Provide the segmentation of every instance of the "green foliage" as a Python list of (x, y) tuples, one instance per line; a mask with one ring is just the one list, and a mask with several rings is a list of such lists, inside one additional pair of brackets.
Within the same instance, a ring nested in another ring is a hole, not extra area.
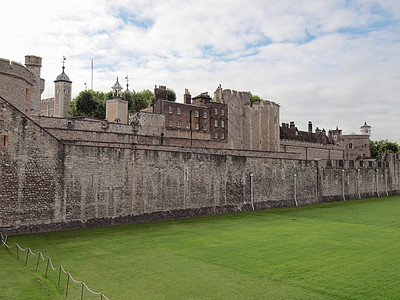
[(250, 102), (252, 106), (252, 103), (258, 101), (258, 102), (263, 100), (257, 95), (253, 95), (250, 91), (249, 94), (250, 92)]
[(149, 104), (145, 98), (142, 93), (135, 93), (131, 96), (133, 96), (133, 105), (132, 110), (129, 111), (135, 112), (140, 111), (140, 110), (145, 108), (149, 106)]
[(140, 92), (128, 92), (126, 91), (122, 93), (122, 98), (127, 101), (128, 101), (128, 108), (129, 112), (136, 112), (148, 107), (150, 103), (149, 101), (151, 101), (152, 96), (154, 100), (154, 96), (153, 93), (149, 90), (144, 90)]
[(370, 145), (371, 157), (376, 158), (381, 158), (383, 153), (385, 152), (392, 153), (398, 153), (400, 152), (399, 145), (395, 142), (391, 142), (387, 140), (374, 141), (370, 140)]
[(145, 89), (140, 92), (148, 104), (148, 106), (151, 105), (153, 105), (154, 101), (154, 94), (151, 90), (147, 89)]
[[(326, 299), (396, 299), (400, 293), (399, 274), (400, 259), (398, 245), (399, 235), (400, 196), (385, 197), (263, 211), (234, 213), (164, 222), (26, 235), (10, 237), (9, 243), (19, 242), (22, 247), (31, 247), (34, 251), (43, 250), (45, 256), (50, 255), (55, 264), (61, 263), (76, 279), (85, 281), (92, 290), (101, 292), (112, 299)], [(0, 296), (9, 283), (6, 279), (21, 280), (32, 275), (15, 273), (23, 267), (23, 263), (6, 269), (0, 282)], [(0, 273), (9, 254), (3, 248), (0, 258)], [(71, 294), (76, 287), (78, 300), (80, 285), (71, 285)], [(55, 285), (58, 279), (56, 271), (52, 279)], [(18, 293), (22, 286), (14, 286), (14, 293)], [(4, 298), (15, 298), (10, 291)], [(41, 271), (47, 266), (40, 264)]]
[(80, 92), (76, 98), (71, 101), (69, 114), (72, 116), (87, 116), (101, 119), (105, 119), (106, 109), (105, 101), (107, 96), (103, 92), (86, 90)]
[[(114, 97), (112, 92), (110, 91), (106, 93), (98, 91), (85, 90), (80, 92), (76, 98), (71, 101), (69, 114), (72, 116), (87, 116), (101, 119), (105, 119), (106, 115), (106, 100)], [(128, 108), (129, 112), (133, 112), (138, 111), (149, 106), (152, 101), (154, 101), (154, 95), (151, 91), (147, 89), (137, 93), (135, 92), (129, 92), (125, 91), (121, 94), (121, 98), (128, 102)]]
[(167, 100), (170, 101), (176, 101), (176, 93), (171, 89), (167, 88)]
[(75, 105), (77, 114), (83, 116), (87, 116), (94, 117), (95, 112), (97, 109), (97, 103), (95, 100), (92, 92), (88, 90), (84, 90), (79, 93), (75, 100), (76, 100), (76, 104)]

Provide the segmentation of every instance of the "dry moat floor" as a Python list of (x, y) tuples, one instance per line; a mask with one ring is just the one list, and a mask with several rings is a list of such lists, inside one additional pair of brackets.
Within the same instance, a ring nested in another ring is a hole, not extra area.
[[(9, 237), (8, 245), (18, 242), (23, 248), (31, 247), (34, 252), (41, 251), (52, 258), (55, 265), (61, 263), (77, 280), (83, 280), (92, 290), (103, 293), (111, 299), (368, 299), (396, 299), (400, 294), (400, 196), (386, 197), (324, 204), (305, 207), (230, 214), (148, 224), (129, 225), (106, 228), (25, 235)], [(45, 279), (46, 263), (41, 261), (38, 272), (34, 272), (38, 256), (30, 256), (25, 267), (26, 253), (20, 253), (17, 261), (15, 247), (9, 253), (3, 246), (0, 250), (0, 299), (60, 299), (65, 297), (66, 275), (61, 276), (61, 283), (58, 287), (58, 272), (50, 272)], [(81, 285), (69, 284), (69, 299), (81, 298)], [(86, 292), (83, 299), (101, 299)]]

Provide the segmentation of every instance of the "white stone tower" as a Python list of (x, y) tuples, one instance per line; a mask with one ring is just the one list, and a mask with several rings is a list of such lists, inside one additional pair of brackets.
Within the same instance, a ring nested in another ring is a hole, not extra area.
[(69, 78), (65, 73), (65, 65), (64, 67), (65, 60), (65, 56), (63, 59), (62, 74), (58, 75), (55, 81), (55, 92), (54, 115), (56, 117), (67, 117), (70, 106), (71, 98), (71, 94), (72, 82)]
[(362, 135), (368, 135), (370, 138), (371, 134), (371, 126), (367, 125), (366, 121), (363, 126), (360, 127), (360, 131)]

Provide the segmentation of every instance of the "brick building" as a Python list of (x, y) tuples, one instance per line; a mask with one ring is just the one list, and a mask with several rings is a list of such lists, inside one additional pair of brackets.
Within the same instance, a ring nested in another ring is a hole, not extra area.
[(221, 142), (226, 143), (228, 139), (227, 108), (227, 104), (212, 101), (211, 97), (207, 93), (203, 93), (197, 96), (192, 99), (188, 89), (185, 90), (184, 99), (184, 103), (171, 102), (167, 100), (167, 90), (165, 86), (156, 86), (154, 91), (155, 97), (153, 109), (153, 113), (165, 115), (165, 128), (169, 131), (173, 131), (175, 136), (195, 138), (215, 142)]
[(303, 159), (313, 159), (317, 158), (330, 159), (343, 159), (352, 160), (370, 157), (369, 140), (371, 129), (366, 123), (360, 127), (360, 134), (353, 133), (349, 135), (343, 135), (342, 130), (337, 127), (333, 130), (329, 130), (327, 136), (325, 129), (321, 130), (317, 127), (313, 133), (312, 126), (312, 122), (309, 120), (308, 127), (308, 131), (301, 131), (296, 127), (293, 121), (289, 124), (283, 122), (280, 128), (281, 146), (284, 150), (284, 152), (290, 151), (300, 153)]

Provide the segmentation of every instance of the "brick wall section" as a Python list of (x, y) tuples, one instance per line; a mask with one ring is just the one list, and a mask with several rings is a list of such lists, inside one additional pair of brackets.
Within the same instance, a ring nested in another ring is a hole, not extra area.
[[(296, 174), (297, 200), (301, 205), (342, 199), (342, 188), (344, 188), (346, 199), (357, 198), (359, 185), (362, 197), (375, 196), (377, 187), (380, 194), (385, 195), (387, 185), (390, 194), (399, 192), (399, 163), (398, 158), (380, 162), (358, 161), (328, 160), (312, 161), (289, 159), (291, 153), (245, 151), (222, 149), (217, 150), (196, 148), (159, 146), (111, 147), (76, 144), (62, 144), (45, 130), (27, 118), (2, 99), (0, 131), (9, 133), (9, 147), (0, 151), (0, 186), (7, 186), (6, 192), (0, 195), (1, 232), (16, 233), (108, 225), (136, 222), (150, 221), (251, 209), (251, 190), (249, 173), (253, 173), (254, 200), (256, 209), (290, 206), (294, 206), (294, 174)], [(357, 184), (358, 168), (361, 182)], [(286, 154), (286, 159), (278, 158)]]

